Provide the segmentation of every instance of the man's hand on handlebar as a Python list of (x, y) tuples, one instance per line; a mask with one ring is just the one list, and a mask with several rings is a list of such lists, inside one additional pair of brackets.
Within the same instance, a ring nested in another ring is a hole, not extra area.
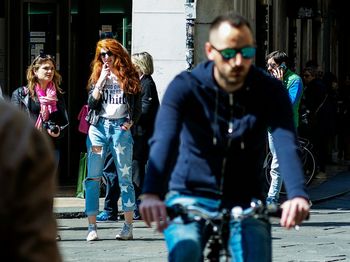
[(167, 221), (167, 216), (166, 207), (164, 203), (157, 195), (151, 194), (143, 194), (142, 197), (142, 201), (139, 208), (142, 218), (148, 227), (151, 227), (151, 223), (154, 222), (156, 223), (156, 229), (160, 232), (161, 232), (168, 226)]
[(297, 226), (301, 224), (303, 220), (308, 219), (310, 207), (309, 201), (304, 198), (300, 197), (296, 197), (292, 199), (285, 202), (281, 205), (282, 210), (282, 216), (280, 222), (281, 226), (285, 227), (288, 229)]

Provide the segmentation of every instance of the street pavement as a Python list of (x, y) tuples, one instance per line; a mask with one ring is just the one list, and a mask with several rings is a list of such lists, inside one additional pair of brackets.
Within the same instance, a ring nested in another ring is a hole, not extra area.
[(100, 240), (92, 242), (86, 242), (87, 228), (87, 218), (75, 218), (73, 219), (58, 219), (59, 230), (62, 240), (58, 242), (64, 261), (114, 261), (118, 262), (131, 261), (166, 261), (167, 253), (164, 240), (163, 235), (145, 226), (143, 221), (134, 221), (134, 240), (130, 241), (123, 241), (115, 240), (115, 236), (121, 229), (123, 222), (113, 223), (106, 223), (98, 224), (98, 233)]
[[(308, 262), (323, 261), (350, 261), (350, 174), (347, 170), (336, 167), (327, 178), (315, 179), (314, 183), (308, 188), (309, 193), (313, 203), (311, 210), (310, 220), (302, 224), (299, 230), (287, 230), (280, 227), (277, 220), (272, 220), (273, 252), (273, 261), (291, 262), (298, 261)], [(112, 223), (98, 223), (99, 241), (86, 243), (87, 225), (87, 220), (84, 216), (84, 199), (78, 199), (74, 197), (60, 197), (55, 198), (55, 212), (57, 216), (58, 229), (63, 241), (58, 242), (64, 261), (167, 261), (167, 252), (162, 234), (155, 232), (153, 228), (149, 228), (141, 221), (135, 221), (134, 226), (134, 241), (121, 241), (115, 240), (115, 236), (123, 225), (123, 221)], [(103, 205), (102, 197), (99, 204), (102, 211)]]

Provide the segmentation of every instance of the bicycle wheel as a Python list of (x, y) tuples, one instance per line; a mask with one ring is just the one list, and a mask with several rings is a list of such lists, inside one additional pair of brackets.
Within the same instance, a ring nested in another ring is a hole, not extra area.
[[(303, 166), (305, 182), (307, 186), (308, 185), (310, 184), (315, 174), (316, 168), (316, 164), (315, 159), (311, 151), (306, 147), (302, 146), (298, 150), (301, 161)], [(268, 187), (270, 187), (271, 182), (271, 178), (270, 173), (271, 167), (272, 155), (270, 151), (265, 158), (263, 167)], [(287, 194), (283, 183), (281, 189), (280, 194)]]
[(312, 152), (306, 147), (302, 147), (301, 150), (302, 151), (300, 156), (302, 163), (304, 171), (305, 182), (307, 186), (308, 185), (310, 184), (315, 174), (316, 168), (316, 164), (315, 159)]

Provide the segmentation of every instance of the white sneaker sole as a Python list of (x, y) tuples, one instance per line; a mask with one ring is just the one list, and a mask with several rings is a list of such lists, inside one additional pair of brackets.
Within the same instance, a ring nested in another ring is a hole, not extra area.
[(118, 240), (133, 240), (133, 236), (127, 237), (123, 237), (118, 234), (117, 234), (115, 238)]
[(96, 231), (94, 230), (93, 230), (89, 232), (87, 237), (86, 240), (86, 241), (90, 242), (88, 241), (94, 241), (98, 240), (98, 236)]

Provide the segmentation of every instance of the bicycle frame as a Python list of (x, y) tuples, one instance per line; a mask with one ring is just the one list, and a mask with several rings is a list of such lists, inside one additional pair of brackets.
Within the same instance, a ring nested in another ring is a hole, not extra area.
[(212, 212), (197, 206), (192, 205), (184, 206), (179, 203), (167, 208), (168, 213), (168, 217), (172, 220), (176, 217), (180, 216), (184, 224), (203, 220), (205, 221), (205, 225), (209, 231), (210, 235), (206, 247), (208, 251), (206, 258), (210, 261), (230, 261), (231, 255), (228, 248), (230, 233), (230, 221), (241, 221), (250, 217), (266, 219), (266, 221), (269, 221), (269, 217), (281, 217), (281, 209), (275, 205), (272, 205), (267, 207), (259, 200), (253, 200), (250, 207), (244, 210), (240, 207), (235, 207), (230, 210), (224, 209)]

